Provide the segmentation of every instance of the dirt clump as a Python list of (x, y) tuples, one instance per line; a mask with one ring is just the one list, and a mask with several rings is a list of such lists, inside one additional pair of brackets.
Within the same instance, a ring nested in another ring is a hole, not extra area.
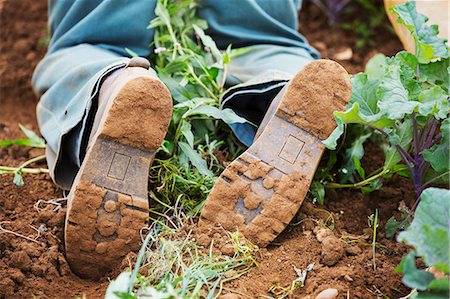
[(345, 252), (345, 243), (341, 240), (335, 236), (331, 230), (327, 228), (317, 226), (314, 230), (317, 240), (322, 244), (321, 257), (322, 255), (321, 262), (325, 265), (332, 266), (339, 262), (344, 256)]

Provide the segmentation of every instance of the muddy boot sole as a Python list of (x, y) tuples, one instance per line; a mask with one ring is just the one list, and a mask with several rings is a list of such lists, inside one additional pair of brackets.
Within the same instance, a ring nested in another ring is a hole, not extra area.
[(118, 87), (112, 94), (82, 165), (69, 194), (65, 230), (65, 241), (66, 257), (73, 272), (84, 278), (97, 279), (118, 265), (126, 254), (139, 249), (141, 245), (140, 229), (148, 225), (149, 214), (148, 191), (148, 173), (155, 153), (164, 139), (171, 116), (172, 104), (170, 93), (160, 80), (149, 77), (137, 77)]
[(320, 60), (307, 64), (289, 83), (278, 106), (259, 137), (251, 146), (225, 169), (216, 182), (204, 206), (201, 214), (200, 225), (220, 224), (225, 229), (231, 231), (237, 230), (259, 246), (266, 246), (278, 236), (290, 222), (300, 207), (306, 195), (315, 172), (325, 149), (321, 141), (326, 139), (336, 126), (332, 112), (345, 110), (351, 95), (351, 85), (348, 74), (342, 66), (330, 60)]

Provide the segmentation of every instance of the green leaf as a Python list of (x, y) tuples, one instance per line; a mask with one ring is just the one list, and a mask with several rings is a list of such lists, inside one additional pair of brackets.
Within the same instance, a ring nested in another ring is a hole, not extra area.
[(432, 84), (436, 84), (441, 86), (448, 91), (450, 85), (450, 81), (449, 77), (450, 71), (449, 64), (450, 66), (450, 59), (448, 58), (426, 64), (420, 65), (420, 79), (425, 82)]
[(418, 98), (419, 103), (418, 108), (418, 113), (423, 116), (427, 116), (432, 115), (437, 119), (444, 119), (449, 115), (450, 107), (448, 97), (448, 93), (439, 86), (435, 86), (428, 89), (423, 90), (420, 94)]
[(411, 114), (417, 106), (417, 102), (409, 101), (408, 98), (408, 92), (403, 85), (400, 78), (400, 67), (397, 65), (390, 65), (387, 69), (384, 77), (377, 90), (377, 95), (379, 98), (377, 105), (382, 114), (386, 115), (389, 119), (393, 120), (402, 119), (407, 114)]
[(239, 116), (232, 110), (228, 108), (224, 109), (220, 109), (216, 107), (212, 106), (205, 105), (201, 105), (193, 109), (186, 113), (185, 117), (189, 116), (198, 115), (206, 115), (213, 118), (222, 120), (226, 123), (228, 124), (237, 123), (244, 123), (248, 121), (244, 118)]
[[(390, 239), (391, 238), (395, 235), (395, 233), (402, 229), (403, 229), (409, 225), (409, 222), (407, 218), (400, 220), (402, 221), (398, 221), (393, 217), (392, 217), (386, 222), (385, 227), (385, 233), (386, 237)], [(405, 217), (409, 216), (407, 214), (403, 216)]]
[(366, 177), (365, 175), (365, 171), (362, 167), (359, 159), (355, 156), (354, 155), (353, 159), (356, 171), (357, 171), (360, 177), (361, 177), (364, 181)]
[(405, 51), (401, 51), (395, 55), (396, 56), (390, 59), (390, 64), (394, 65), (398, 65), (400, 68), (400, 79), (403, 85), (408, 92), (408, 96), (410, 101), (415, 101), (422, 90), (422, 86), (418, 80), (418, 62), (417, 57), (409, 52)]
[(23, 126), (23, 125), (19, 124), (21, 131), (25, 134), (28, 139), (5, 140), (0, 141), (0, 147), (5, 147), (13, 145), (32, 147), (39, 148), (45, 148), (45, 141), (35, 133), (32, 131)]
[(382, 116), (377, 106), (378, 99), (377, 98), (376, 92), (381, 81), (377, 80), (369, 79), (369, 75), (361, 73), (356, 75), (351, 78), (352, 86), (352, 93), (350, 103), (358, 103), (359, 107), (358, 112), (359, 115), (366, 123), (378, 121)]
[(323, 185), (323, 184), (318, 181), (313, 181), (311, 184), (309, 191), (310, 191), (314, 198), (312, 199), (315, 200), (316, 200), (318, 204), (322, 205), (324, 203), (325, 193), (325, 189)]
[(192, 132), (192, 127), (190, 123), (186, 121), (183, 121), (180, 130), (181, 134), (184, 136), (190, 147), (194, 148), (194, 136)]
[(428, 286), (434, 279), (434, 275), (426, 271), (417, 269), (416, 264), (415, 252), (413, 251), (408, 253), (405, 257), (403, 257), (400, 264), (396, 270), (402, 272), (404, 275), (402, 280), (405, 285), (411, 288), (415, 288), (419, 290), (426, 290)]
[[(360, 162), (364, 154), (364, 146), (363, 148), (364, 142), (373, 134), (369, 133), (364, 135), (359, 136), (354, 140), (349, 148), (345, 150), (343, 167), (341, 168), (341, 172), (345, 173), (342, 178), (342, 182), (347, 182), (352, 175), (356, 169), (360, 175), (364, 173), (364, 171), (361, 167)], [(356, 163), (355, 158), (357, 161)]]
[(182, 152), (187, 156), (189, 160), (198, 170), (201, 174), (207, 176), (212, 177), (213, 173), (209, 170), (206, 162), (197, 151), (193, 148), (189, 146), (189, 144), (183, 142), (179, 142), (178, 144)]
[(442, 139), (440, 143), (435, 145), (429, 149), (422, 151), (422, 154), (425, 160), (431, 164), (432, 168), (436, 171), (440, 173), (445, 172), (450, 170), (450, 118), (448, 118), (441, 123), (440, 131), (442, 135)]
[(445, 38), (440, 38), (437, 36), (439, 32), (437, 25), (428, 26), (426, 23), (429, 19), (425, 16), (417, 12), (415, 3), (413, 0), (402, 5), (397, 6), (391, 10), (399, 15), (398, 22), (405, 25), (411, 33), (416, 43), (416, 55), (420, 63), (429, 63), (432, 59), (449, 57), (448, 47), (447, 47)]
[(213, 39), (209, 36), (205, 34), (204, 30), (202, 29), (198, 26), (194, 24), (193, 27), (194, 29), (196, 34), (198, 35), (202, 42), (204, 46), (208, 47), (216, 60), (217, 61), (222, 62), (223, 58), (222, 55)]
[(432, 266), (441, 271), (447, 274), (449, 273), (449, 234), (450, 212), (450, 190), (435, 188), (428, 188), (422, 193), (420, 202), (416, 210), (414, 219), (407, 230), (399, 234), (398, 241), (402, 241), (414, 247), (418, 256), (422, 257), (427, 266)]
[(336, 119), (337, 127), (323, 143), (328, 149), (336, 149), (337, 141), (344, 132), (344, 124), (352, 123), (356, 123), (366, 125), (370, 125), (373, 127), (382, 129), (393, 124), (395, 122), (385, 117), (380, 114), (371, 114), (366, 111), (371, 111), (367, 103), (364, 107), (366, 108), (360, 110), (359, 102), (356, 102), (344, 112), (333, 112)]
[(441, 277), (443, 278), (436, 279), (433, 281), (428, 285), (428, 289), (431, 290), (441, 292), (447, 292), (448, 295), (450, 284), (449, 278)]
[(381, 80), (383, 77), (385, 73), (385, 69), (387, 66), (386, 61), (386, 57), (384, 54), (380, 53), (372, 57), (367, 63), (365, 69), (365, 74), (367, 74), (368, 78), (377, 80)]
[(402, 160), (400, 153), (398, 152), (397, 145), (401, 146), (405, 151), (408, 151), (411, 142), (413, 138), (413, 124), (412, 120), (408, 118), (404, 122), (397, 126), (395, 126), (395, 131), (390, 133), (389, 139), (391, 144), (385, 151), (385, 160), (384, 169), (391, 169), (398, 163)]

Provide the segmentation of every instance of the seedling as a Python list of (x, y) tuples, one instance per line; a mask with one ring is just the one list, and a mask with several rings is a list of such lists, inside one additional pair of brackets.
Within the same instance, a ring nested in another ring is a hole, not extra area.
[[(31, 174), (48, 173), (48, 169), (42, 168), (28, 168), (27, 166), (37, 162), (45, 160), (45, 154), (40, 156), (36, 157), (29, 160), (17, 167), (5, 166), (0, 166), (0, 174), (13, 174), (14, 176), (13, 183), (19, 186), (24, 186), (23, 175), (25, 173)], [(23, 125), (19, 124), (21, 131), (29, 138), (24, 139), (8, 140), (4, 140), (0, 141), (0, 147), (6, 147), (14, 145), (28, 147), (41, 148), (45, 148), (45, 141), (34, 132), (24, 127)]]
[(376, 270), (376, 245), (377, 245), (376, 241), (378, 224), (378, 209), (376, 209), (375, 212), (376, 213), (370, 216), (373, 216), (371, 221), (370, 219), (369, 222), (369, 227), (373, 227), (372, 250), (372, 257), (373, 269)]

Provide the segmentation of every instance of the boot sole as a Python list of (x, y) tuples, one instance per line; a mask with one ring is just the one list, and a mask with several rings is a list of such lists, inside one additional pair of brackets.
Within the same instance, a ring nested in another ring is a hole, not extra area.
[(266, 246), (278, 236), (290, 222), (300, 207), (306, 195), (315, 172), (325, 149), (321, 141), (329, 136), (335, 127), (333, 112), (337, 110), (344, 110), (350, 98), (351, 92), (351, 85), (348, 74), (342, 66), (330, 60), (319, 60), (306, 65), (290, 82), (273, 117), (269, 121), (265, 129), (251, 147), (228, 166), (219, 177), (206, 201), (201, 214), (200, 225), (217, 223), (227, 230), (233, 231), (237, 230), (257, 245)]
[(69, 194), (65, 230), (65, 242), (66, 256), (73, 272), (82, 277), (92, 279), (98, 279), (120, 263), (124, 256), (131, 251), (137, 251), (141, 245), (140, 229), (148, 225), (149, 212), (148, 193), (148, 173), (155, 153), (164, 139), (171, 118), (172, 102), (169, 91), (160, 80), (144, 77), (139, 77), (129, 81), (115, 93), (103, 117), (94, 141), (87, 153)]

